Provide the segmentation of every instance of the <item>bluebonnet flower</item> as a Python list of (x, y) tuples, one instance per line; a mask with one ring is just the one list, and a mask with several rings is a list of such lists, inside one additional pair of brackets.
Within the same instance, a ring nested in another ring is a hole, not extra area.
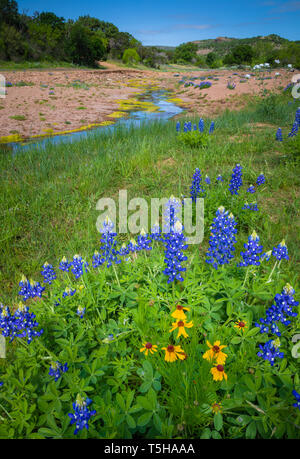
[(203, 187), (201, 185), (202, 178), (200, 169), (198, 168), (196, 168), (193, 177), (192, 184), (190, 188), (190, 198), (191, 196), (193, 202), (196, 202), (197, 198), (200, 197), (201, 194), (205, 193), (205, 191)]
[(294, 122), (290, 133), (289, 132), (288, 137), (293, 137), (297, 135), (299, 124), (298, 126), (298, 122)]
[(247, 190), (248, 193), (254, 194), (256, 191), (255, 187), (252, 185), (251, 184)]
[(210, 126), (209, 133), (210, 134), (212, 134), (214, 131), (214, 126), (215, 128), (214, 121), (212, 121)]
[(263, 345), (259, 345), (261, 351), (258, 352), (257, 355), (265, 360), (268, 360), (272, 366), (274, 365), (276, 357), (277, 358), (283, 358), (284, 356), (283, 352), (281, 352), (277, 349), (279, 349), (280, 345), (276, 344), (278, 343), (272, 339), (268, 341)]
[(242, 168), (238, 163), (233, 170), (232, 173), (232, 177), (230, 181), (229, 190), (230, 191), (232, 195), (238, 195), (238, 191), (239, 189), (242, 185), (243, 184), (242, 179)]
[(4, 384), (4, 382), (0, 381), (0, 386), (1, 388)]
[(184, 129), (183, 130), (184, 132), (188, 132), (188, 124), (186, 121), (184, 124)]
[(43, 333), (43, 329), (37, 331), (36, 329), (39, 325), (35, 318), (36, 316), (32, 313), (29, 312), (29, 308), (19, 302), (18, 309), (12, 315), (8, 307), (0, 306), (0, 327), (3, 336), (10, 337), (10, 341), (13, 341), (16, 337), (20, 338), (27, 337), (28, 345), (34, 337), (39, 337)]
[(196, 131), (198, 130), (196, 129), (198, 129), (196, 124), (193, 125), (193, 130)]
[(293, 83), (289, 83), (283, 90), (285, 92), (286, 91), (293, 86)]
[(241, 255), (243, 259), (244, 260), (237, 265), (237, 266), (242, 267), (251, 266), (249, 265), (259, 266), (260, 264), (260, 259), (261, 255), (260, 255), (263, 249), (263, 246), (259, 245), (260, 238), (259, 237), (255, 231), (253, 231), (253, 232), (248, 238), (248, 243), (244, 243), (245, 252), (241, 252), (240, 256)]
[(21, 288), (20, 292), (19, 290), (19, 295), (22, 296), (24, 301), (28, 300), (30, 298), (40, 297), (41, 299), (42, 294), (46, 287), (42, 287), (39, 282), (36, 282), (32, 280), (29, 281), (25, 276), (22, 276), (22, 278), (19, 284)]
[(282, 132), (281, 128), (278, 128), (277, 132), (276, 133), (276, 140), (279, 141), (283, 141)]
[(56, 279), (56, 274), (54, 270), (52, 265), (51, 265), (46, 262), (43, 266), (43, 270), (41, 272), (44, 278), (44, 283), (48, 283), (50, 286), (52, 283), (52, 281)]
[(211, 181), (209, 176), (207, 174), (205, 177), (205, 183), (209, 185), (211, 184)]
[(180, 132), (181, 126), (179, 120), (176, 124), (176, 132)]
[(248, 202), (246, 202), (242, 208), (242, 210), (248, 210), (255, 211), (259, 211), (258, 207), (256, 202), (255, 202), (248, 204)]
[(293, 405), (293, 407), (298, 408), (300, 411), (300, 395), (297, 391), (296, 393), (296, 390), (293, 390), (292, 393), (296, 400), (296, 401)]
[(74, 413), (68, 413), (68, 415), (71, 419), (70, 423), (71, 425), (75, 424), (76, 428), (74, 432), (75, 436), (81, 429), (82, 431), (85, 427), (88, 431), (89, 426), (88, 423), (90, 418), (96, 414), (95, 410), (90, 411), (88, 407), (92, 402), (92, 400), (88, 398), (84, 399), (78, 393), (76, 400), (72, 405), (73, 407)]
[(93, 262), (92, 264), (94, 268), (100, 267), (102, 264), (106, 263), (108, 268), (111, 266), (113, 262), (117, 264), (121, 263), (121, 261), (118, 257), (119, 253), (116, 249), (117, 242), (116, 239), (117, 234), (112, 231), (114, 226), (110, 219), (107, 217), (103, 223), (103, 227), (101, 230), (102, 235), (101, 240), (100, 252), (95, 252), (93, 256)]
[(255, 324), (256, 327), (260, 328), (261, 333), (266, 333), (270, 332), (280, 337), (281, 333), (278, 326), (278, 322), (287, 327), (291, 322), (288, 317), (295, 317), (299, 314), (292, 309), (298, 306), (299, 302), (295, 301), (294, 296), (295, 291), (291, 285), (287, 284), (282, 290), (281, 294), (276, 294), (274, 298), (275, 302), (273, 305), (266, 310), (266, 318), (260, 318), (258, 323)]
[(218, 175), (216, 179), (218, 182), (224, 182), (224, 180), (222, 176), (223, 175)]
[(202, 132), (204, 131), (204, 120), (202, 119), (200, 119), (198, 127), (199, 127), (199, 131)]
[(85, 269), (86, 270), (88, 266), (88, 263), (83, 260), (81, 256), (76, 254), (75, 256), (74, 254), (73, 260), (70, 265), (72, 266), (71, 270), (74, 275), (75, 275), (76, 279), (79, 279), (83, 274), (83, 269)]
[(152, 245), (151, 247), (152, 241), (151, 236), (147, 234), (144, 229), (142, 229), (137, 239), (138, 250), (145, 250), (149, 251), (152, 250)]
[(228, 264), (230, 259), (234, 257), (236, 238), (235, 235), (237, 233), (236, 222), (233, 215), (226, 211), (224, 207), (220, 206), (218, 209), (211, 228), (211, 234), (209, 242), (209, 249), (206, 255), (207, 257), (206, 262), (212, 265), (216, 270), (221, 265)]
[(272, 251), (270, 249), (270, 251), (263, 253), (261, 257), (261, 262), (265, 260), (265, 261), (269, 261), (271, 256)]
[(64, 373), (68, 370), (68, 366), (66, 362), (63, 366), (60, 362), (56, 361), (58, 362), (52, 362), (50, 366), (49, 373), (50, 376), (54, 376), (56, 382), (59, 378), (60, 378), (62, 373)]
[(188, 123), (188, 131), (192, 131), (192, 123), (190, 120)]
[(83, 318), (84, 314), (85, 314), (86, 308), (84, 308), (80, 306), (79, 305), (76, 312), (77, 314), (80, 318)]
[(158, 222), (156, 223), (155, 223), (151, 230), (150, 236), (152, 240), (159, 241), (160, 241), (162, 236), (162, 232)]
[(70, 287), (66, 287), (66, 288), (62, 295), (63, 297), (64, 298), (68, 296), (72, 296), (76, 293), (76, 289), (72, 290)]
[(176, 280), (182, 281), (184, 280), (180, 273), (184, 272), (187, 269), (182, 267), (182, 262), (188, 259), (184, 256), (183, 251), (187, 248), (186, 239), (182, 233), (183, 228), (181, 224), (178, 220), (173, 227), (169, 233), (165, 234), (164, 238), (163, 243), (165, 247), (165, 257), (164, 262), (168, 266), (164, 269), (163, 273), (168, 276), (168, 284)]
[(174, 227), (178, 220), (179, 221), (178, 215), (181, 211), (182, 205), (181, 201), (177, 199), (173, 196), (171, 196), (164, 207), (163, 218), (163, 230), (166, 234), (174, 230)]
[(257, 177), (256, 184), (258, 186), (260, 186), (265, 183), (266, 180), (264, 174), (262, 173)]
[(272, 253), (273, 256), (279, 261), (283, 259), (289, 260), (288, 251), (287, 247), (284, 240), (282, 240), (277, 246), (273, 248)]
[(60, 269), (65, 272), (69, 272), (69, 270), (72, 265), (73, 264), (69, 262), (66, 258), (67, 257), (63, 257), (59, 265), (59, 269)]

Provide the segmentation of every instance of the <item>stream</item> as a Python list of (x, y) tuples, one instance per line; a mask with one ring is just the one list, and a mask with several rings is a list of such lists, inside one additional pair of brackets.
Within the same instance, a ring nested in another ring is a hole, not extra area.
[(167, 100), (168, 94), (166, 90), (149, 90), (138, 97), (138, 100), (150, 102), (159, 108), (159, 111), (152, 112), (143, 110), (133, 111), (128, 111), (126, 117), (117, 119), (113, 125), (103, 126), (96, 127), (82, 131), (74, 132), (67, 134), (59, 134), (44, 138), (29, 140), (26, 142), (19, 142), (6, 144), (6, 148), (10, 150), (13, 154), (21, 151), (25, 151), (32, 147), (44, 149), (48, 144), (71, 143), (99, 132), (108, 131), (106, 130), (112, 131), (119, 126), (126, 126), (128, 127), (141, 125), (142, 123), (160, 120), (166, 121), (183, 112), (184, 109)]

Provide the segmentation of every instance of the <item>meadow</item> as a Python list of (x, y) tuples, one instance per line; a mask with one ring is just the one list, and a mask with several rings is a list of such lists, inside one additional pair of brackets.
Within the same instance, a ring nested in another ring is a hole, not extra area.
[[(83, 140), (14, 154), (4, 147), (0, 149), (1, 202), (0, 292), (0, 327), (6, 339), (6, 359), (0, 359), (0, 438), (300, 438), (300, 398), (299, 359), (293, 338), (300, 331), (299, 314), (299, 134), (288, 138), (298, 105), (288, 92), (252, 98), (246, 109), (223, 113), (214, 119), (203, 118), (207, 143), (181, 142), (176, 131), (177, 120), (147, 124), (137, 128), (117, 128), (111, 133), (92, 134)], [(175, 225), (168, 236), (155, 236), (150, 230), (134, 238), (116, 234), (110, 226), (100, 235), (96, 228), (97, 202), (102, 196), (118, 199), (119, 189), (127, 189), (129, 199), (137, 196), (145, 198), (195, 195), (204, 198), (204, 238), (202, 244), (186, 246), (184, 232)], [(222, 263), (219, 258), (216, 266), (207, 261), (222, 233), (229, 237)], [(198, 125), (200, 119), (187, 116), (179, 118), (181, 132), (185, 121)], [(176, 278), (166, 270), (174, 259), (177, 271)], [(283, 142), (275, 140), (278, 127), (282, 128)], [(245, 208), (245, 202), (257, 204), (258, 211)], [(215, 127), (212, 135), (207, 132), (212, 121)], [(248, 191), (253, 184), (255, 193)]]

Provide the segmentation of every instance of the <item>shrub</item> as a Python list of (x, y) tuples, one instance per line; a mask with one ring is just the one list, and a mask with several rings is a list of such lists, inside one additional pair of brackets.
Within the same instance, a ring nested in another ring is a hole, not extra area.
[(179, 143), (193, 148), (196, 147), (206, 147), (209, 141), (209, 135), (204, 133), (200, 133), (199, 131), (193, 130), (195, 131), (191, 131), (179, 133), (177, 138)]
[(132, 48), (130, 48), (125, 50), (122, 59), (123, 63), (128, 64), (132, 64), (137, 63), (140, 61), (140, 57), (136, 49)]

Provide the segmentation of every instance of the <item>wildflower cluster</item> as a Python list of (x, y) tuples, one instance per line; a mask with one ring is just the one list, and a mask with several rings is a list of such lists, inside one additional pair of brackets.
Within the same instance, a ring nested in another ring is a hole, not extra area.
[(287, 327), (291, 322), (288, 317), (296, 317), (297, 313), (293, 311), (293, 308), (299, 305), (299, 302), (295, 301), (294, 296), (295, 291), (288, 283), (282, 290), (281, 294), (276, 294), (274, 299), (276, 303), (266, 310), (266, 319), (260, 318), (258, 323), (254, 325), (259, 328), (262, 333), (270, 333), (274, 334), (280, 338), (281, 334), (278, 325), (280, 323)]
[(246, 251), (240, 253), (243, 259), (244, 260), (237, 265), (240, 267), (246, 267), (251, 265), (258, 266), (260, 265), (260, 261), (261, 255), (260, 255), (263, 249), (263, 246), (259, 244), (260, 239), (256, 232), (254, 230), (253, 232), (248, 238), (248, 243), (244, 243), (244, 249), (245, 247)]
[(83, 275), (83, 271), (84, 269), (86, 270), (88, 266), (88, 263), (84, 261), (80, 255), (76, 255), (73, 257), (73, 261), (70, 264), (72, 273), (75, 275), (76, 279), (78, 279)]
[(182, 232), (183, 228), (180, 222), (178, 221), (174, 224), (174, 229), (171, 229), (170, 232), (166, 234), (163, 240), (163, 243), (165, 247), (165, 257), (164, 262), (168, 266), (164, 269), (163, 273), (168, 276), (168, 284), (176, 280), (182, 281), (184, 280), (180, 273), (186, 271), (186, 268), (182, 267), (182, 262), (188, 259), (183, 253), (183, 250), (187, 249), (186, 239)]
[(211, 372), (214, 381), (222, 381), (223, 379), (227, 380), (227, 376), (224, 366), (228, 355), (221, 350), (228, 346), (221, 344), (219, 340), (216, 340), (213, 345), (207, 340), (207, 345), (209, 349), (203, 354), (203, 358), (215, 365), (211, 368)]
[(272, 249), (272, 255), (279, 261), (281, 261), (283, 259), (289, 260), (288, 251), (287, 247), (284, 240)]
[(117, 242), (116, 239), (117, 234), (112, 231), (114, 226), (108, 217), (103, 223), (103, 227), (101, 230), (102, 235), (101, 239), (101, 243), (100, 252), (96, 251), (93, 256), (93, 260), (92, 264), (95, 269), (106, 263), (108, 268), (111, 266), (113, 262), (117, 264), (121, 263), (121, 261), (118, 257), (119, 253), (116, 249)]
[(238, 163), (233, 170), (232, 177), (230, 181), (229, 190), (230, 191), (232, 195), (238, 195), (238, 191), (239, 189), (242, 185), (243, 184), (242, 179), (242, 168)]
[(236, 242), (235, 234), (237, 233), (236, 222), (233, 215), (226, 211), (224, 207), (220, 207), (217, 211), (211, 229), (211, 236), (209, 242), (209, 249), (206, 255), (206, 262), (212, 265), (216, 270), (221, 265), (229, 263), (229, 260), (233, 258), (235, 249), (234, 245)]
[(265, 184), (266, 179), (265, 178), (265, 177), (263, 173), (262, 173), (257, 177), (256, 184), (257, 186), (261, 186), (261, 185)]
[(78, 395), (75, 402), (72, 404), (74, 413), (70, 413), (67, 415), (71, 418), (70, 425), (75, 424), (76, 427), (74, 432), (75, 436), (81, 429), (82, 431), (85, 427), (88, 431), (89, 427), (88, 423), (90, 418), (96, 414), (95, 410), (90, 411), (88, 407), (92, 402), (92, 400), (88, 398), (84, 399), (79, 395)]
[(29, 312), (29, 308), (21, 303), (19, 303), (17, 310), (12, 314), (9, 308), (2, 305), (0, 305), (0, 326), (1, 334), (6, 337), (10, 337), (10, 342), (17, 338), (23, 338), (27, 337), (28, 345), (32, 340), (33, 338), (38, 337), (43, 333), (43, 329), (37, 331), (36, 329), (39, 325), (35, 319), (35, 315)]
[(50, 366), (49, 373), (50, 376), (54, 376), (56, 382), (61, 376), (63, 372), (64, 373), (68, 370), (68, 366), (66, 362), (63, 366), (60, 362), (56, 361), (58, 362), (52, 362)]
[(42, 287), (39, 282), (36, 282), (32, 280), (29, 281), (25, 276), (22, 276), (22, 278), (19, 284), (21, 288), (18, 295), (23, 296), (23, 301), (27, 301), (28, 299), (37, 297), (41, 298), (42, 294), (46, 287)]
[(43, 266), (43, 271), (42, 269), (41, 273), (44, 278), (44, 283), (48, 283), (50, 286), (52, 283), (52, 281), (56, 279), (56, 274), (54, 270), (52, 265), (51, 265), (46, 262)]
[(256, 211), (260, 210), (258, 208), (257, 202), (250, 203), (246, 202), (242, 208), (242, 210), (247, 210)]
[(190, 187), (190, 198), (191, 196), (193, 202), (196, 202), (198, 197), (200, 197), (200, 195), (205, 193), (205, 191), (201, 184), (202, 180), (201, 172), (199, 168), (196, 168), (193, 177), (192, 184)]
[(283, 358), (284, 354), (277, 349), (281, 346), (277, 342), (271, 339), (271, 340), (267, 341), (264, 345), (259, 345), (260, 349), (261, 349), (257, 354), (257, 355), (265, 360), (267, 360), (270, 362), (271, 366), (273, 366), (276, 358)]

